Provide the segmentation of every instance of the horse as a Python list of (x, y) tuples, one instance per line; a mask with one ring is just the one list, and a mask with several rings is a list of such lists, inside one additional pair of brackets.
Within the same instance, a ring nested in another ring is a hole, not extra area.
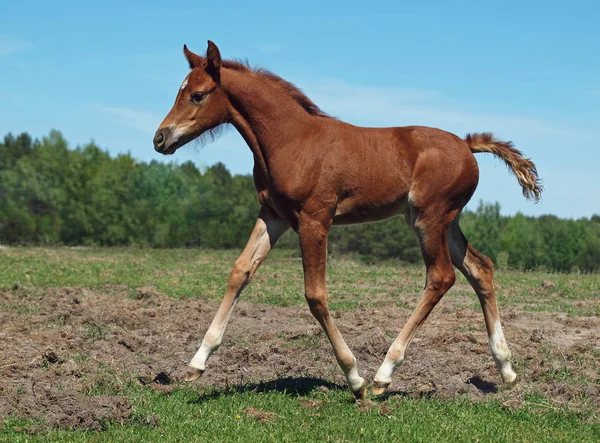
[(419, 328), (439, 301), (455, 282), (454, 266), (463, 274), (475, 290), (482, 308), (492, 355), (504, 383), (513, 384), (517, 377), (511, 366), (511, 355), (502, 329), (493, 281), (494, 267), (492, 261), (473, 247), (464, 236), (459, 225), (459, 215), (475, 191), (480, 176), (474, 153), (490, 153), (503, 160), (516, 177), (526, 198), (539, 201), (542, 188), (535, 165), (510, 143), (499, 140), (490, 133), (472, 133), (463, 138), (436, 128), (417, 126), (378, 128), (358, 127), (329, 116), (294, 85), (265, 69), (254, 69), (244, 62), (222, 59), (218, 47), (209, 40), (206, 55), (200, 56), (184, 46), (183, 51), (191, 70), (179, 88), (174, 105), (156, 131), (153, 142), (156, 151), (169, 156), (185, 144), (226, 124), (230, 124), (240, 133), (252, 152), (254, 161), (253, 178), (261, 208), (247, 244), (233, 266), (222, 302), (196, 353), (190, 361), (185, 381), (194, 381), (204, 373), (207, 361), (220, 345), (233, 309), (243, 290), (280, 237), (290, 228), (297, 233), (302, 257), (305, 297), (311, 312), (326, 334), (351, 391), (359, 400), (365, 397), (368, 386), (359, 373), (356, 359), (335, 324), (329, 309), (326, 282), (327, 240), (331, 225), (373, 222), (401, 214), (417, 236), (426, 269), (425, 285), (418, 305), (388, 351), (373, 380), (371, 392), (376, 396), (384, 395), (391, 382), (393, 371), (404, 361), (406, 350)]

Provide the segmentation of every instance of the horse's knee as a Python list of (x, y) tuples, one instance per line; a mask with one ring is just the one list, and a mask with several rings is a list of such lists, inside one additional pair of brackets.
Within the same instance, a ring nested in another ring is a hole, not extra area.
[(442, 290), (445, 292), (449, 290), (455, 284), (456, 278), (454, 270), (451, 266), (444, 276), (442, 280)]
[(231, 272), (229, 279), (228, 284), (230, 288), (237, 288), (246, 284), (250, 281), (251, 275), (251, 270), (250, 263), (245, 260), (240, 260), (238, 259), (235, 263)]
[(328, 307), (326, 299), (322, 294), (318, 293), (306, 292), (305, 297), (311, 312), (316, 318), (324, 318), (328, 313)]
[(429, 273), (428, 277), (427, 288), (428, 289), (440, 297), (442, 296), (454, 285), (456, 278), (454, 270), (451, 266), (447, 268), (435, 270)]

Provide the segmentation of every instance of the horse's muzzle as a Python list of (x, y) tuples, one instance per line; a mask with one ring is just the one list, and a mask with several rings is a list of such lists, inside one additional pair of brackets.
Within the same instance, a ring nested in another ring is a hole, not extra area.
[(171, 132), (169, 128), (162, 128), (157, 131), (153, 140), (155, 152), (156, 151), (159, 153), (166, 154), (170, 153), (167, 145), (167, 141)]

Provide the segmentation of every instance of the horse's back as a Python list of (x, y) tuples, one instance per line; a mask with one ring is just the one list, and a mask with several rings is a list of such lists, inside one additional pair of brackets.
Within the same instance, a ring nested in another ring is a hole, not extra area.
[(368, 128), (352, 127), (349, 132), (355, 132), (348, 139), (348, 143), (339, 154), (333, 151), (331, 170), (335, 170), (332, 164), (337, 162), (339, 201), (334, 220), (336, 224), (341, 224), (380, 220), (395, 215), (405, 213), (408, 204), (424, 206), (430, 203), (432, 196), (439, 195), (442, 189), (449, 195), (465, 195), (468, 201), (477, 184), (478, 176), (477, 164), (465, 141), (454, 134), (435, 128), (419, 126), (385, 128)]

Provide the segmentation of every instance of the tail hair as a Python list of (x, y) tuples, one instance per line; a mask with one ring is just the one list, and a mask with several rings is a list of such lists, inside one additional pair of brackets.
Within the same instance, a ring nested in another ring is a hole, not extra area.
[(484, 152), (491, 153), (504, 161), (509, 169), (513, 172), (522, 188), (524, 196), (528, 199), (539, 202), (543, 188), (539, 179), (536, 167), (530, 159), (523, 157), (523, 155), (519, 150), (515, 149), (513, 143), (501, 141), (495, 138), (493, 134), (485, 132), (483, 133), (474, 133), (466, 135), (465, 140), (472, 152), (477, 153)]

